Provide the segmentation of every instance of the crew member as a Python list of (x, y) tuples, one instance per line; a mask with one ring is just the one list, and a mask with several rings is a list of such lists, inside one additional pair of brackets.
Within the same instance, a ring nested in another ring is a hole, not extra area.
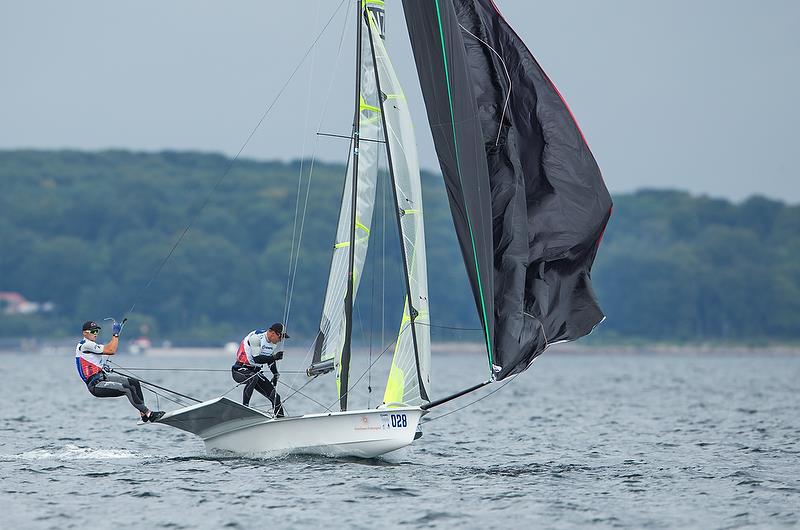
[(99, 398), (126, 396), (130, 402), (139, 412), (143, 422), (156, 422), (166, 413), (162, 411), (151, 411), (145, 406), (143, 393), (139, 382), (135, 379), (111, 373), (106, 361), (106, 356), (115, 354), (119, 343), (119, 335), (122, 325), (116, 321), (112, 326), (112, 340), (105, 345), (96, 342), (101, 327), (93, 321), (86, 321), (82, 327), (83, 338), (76, 346), (75, 360), (79, 375), (86, 384), (90, 393)]
[[(254, 390), (256, 390), (271, 401), (275, 417), (284, 417), (285, 413), (280, 397), (276, 390), (279, 374), (276, 361), (283, 359), (283, 351), (275, 351), (276, 345), (290, 336), (284, 332), (284, 327), (282, 323), (275, 323), (267, 329), (256, 329), (247, 334), (241, 342), (236, 354), (236, 360), (232, 368), (233, 379), (238, 383), (244, 384), (243, 397), (243, 405), (248, 406)], [(262, 372), (262, 368), (265, 363), (272, 373), (271, 381)]]

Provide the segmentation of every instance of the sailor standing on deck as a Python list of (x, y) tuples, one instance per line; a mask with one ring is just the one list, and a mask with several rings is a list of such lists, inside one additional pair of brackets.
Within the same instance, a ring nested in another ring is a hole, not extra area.
[(139, 411), (142, 422), (156, 422), (166, 413), (162, 411), (150, 411), (145, 405), (141, 386), (136, 379), (126, 377), (110, 373), (104, 356), (116, 354), (122, 324), (115, 322), (112, 327), (112, 340), (105, 345), (96, 342), (101, 327), (93, 321), (86, 321), (82, 327), (83, 339), (76, 345), (75, 358), (78, 372), (91, 394), (100, 398), (126, 396), (130, 402)]
[[(244, 383), (243, 398), (243, 405), (248, 406), (254, 390), (256, 390), (270, 400), (276, 417), (284, 417), (285, 413), (281, 403), (281, 399), (276, 390), (279, 374), (276, 361), (283, 359), (283, 351), (274, 351), (277, 344), (290, 336), (285, 333), (283, 324), (275, 323), (267, 329), (256, 329), (247, 334), (241, 342), (236, 354), (236, 360), (232, 368), (233, 379), (238, 383)], [(273, 374), (271, 381), (263, 374), (262, 369), (265, 363)]]

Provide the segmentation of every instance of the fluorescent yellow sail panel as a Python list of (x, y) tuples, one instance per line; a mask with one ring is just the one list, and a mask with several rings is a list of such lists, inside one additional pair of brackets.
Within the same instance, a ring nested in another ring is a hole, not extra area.
[(383, 403), (402, 403), (403, 401), (405, 385), (405, 375), (403, 371), (393, 363), (388, 378)]
[(401, 347), (404, 331), (411, 331), (408, 327), (411, 323), (407, 301), (407, 297), (404, 306), (404, 310), (394, 354), (392, 364), (388, 378), (383, 403), (405, 403), (406, 372), (396, 364), (401, 358), (399, 351), (403, 351)]

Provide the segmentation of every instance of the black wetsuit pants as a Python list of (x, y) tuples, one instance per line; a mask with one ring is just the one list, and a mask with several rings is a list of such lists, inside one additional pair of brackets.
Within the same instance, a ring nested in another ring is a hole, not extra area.
[(102, 398), (126, 396), (132, 405), (142, 413), (146, 413), (148, 410), (144, 403), (144, 398), (140, 384), (136, 379), (126, 377), (114, 374), (102, 374), (94, 379), (88, 386), (89, 391), (96, 397)]
[(277, 416), (284, 416), (284, 412), (280, 397), (271, 381), (260, 372), (249, 366), (243, 365), (232, 367), (232, 375), (234, 380), (238, 383), (244, 383), (243, 398), (243, 404), (248, 407), (254, 390), (256, 390), (270, 401)]

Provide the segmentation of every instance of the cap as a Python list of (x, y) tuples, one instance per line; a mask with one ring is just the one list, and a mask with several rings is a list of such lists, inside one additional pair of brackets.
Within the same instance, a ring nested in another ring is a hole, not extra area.
[(100, 327), (96, 322), (90, 320), (85, 322), (82, 327), (82, 331), (85, 331), (95, 329), (101, 329), (101, 325)]
[(275, 323), (270, 326), (269, 330), (273, 331), (283, 338), (291, 338), (288, 334), (284, 332), (284, 327), (282, 323)]

